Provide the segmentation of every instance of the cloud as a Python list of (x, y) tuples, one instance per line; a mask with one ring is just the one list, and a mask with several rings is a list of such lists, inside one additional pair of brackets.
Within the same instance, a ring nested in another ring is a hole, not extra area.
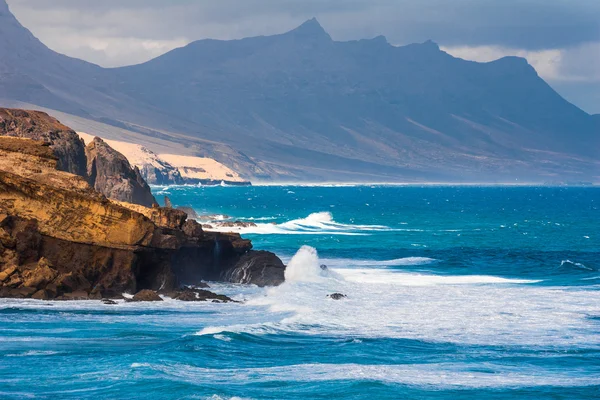
[(214, 38), (229, 39), (255, 35), (279, 33), (291, 29), (307, 19), (317, 16), (332, 36), (339, 40), (355, 39), (384, 34), (392, 43), (405, 44), (432, 39), (446, 46), (496, 46), (532, 50), (563, 48), (590, 42), (600, 42), (600, 1), (593, 0), (266, 0), (56, 0), (8, 0), (11, 8), (23, 22), (42, 38), (50, 32), (49, 27), (67, 27), (73, 31), (90, 36), (89, 32), (103, 33), (109, 36), (163, 40)]
[(489, 62), (507, 56), (517, 56), (525, 58), (536, 70), (541, 77), (549, 81), (574, 82), (600, 82), (600, 42), (582, 44), (571, 48), (538, 50), (529, 50), (509, 48), (497, 46), (476, 46), (442, 47), (443, 50), (456, 57), (481, 62)]

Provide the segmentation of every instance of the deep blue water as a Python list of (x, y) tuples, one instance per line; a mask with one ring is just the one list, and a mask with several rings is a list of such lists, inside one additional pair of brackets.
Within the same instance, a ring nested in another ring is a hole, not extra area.
[[(286, 187), (155, 188), (158, 199), (166, 193), (175, 205), (192, 206), (199, 212), (225, 215), (259, 224), (241, 232), (253, 240), (255, 248), (273, 250), (289, 263), (287, 281), (282, 287), (266, 289), (212, 283), (213, 289), (245, 301), (241, 304), (189, 304), (169, 300), (159, 304), (122, 304), (111, 306), (90, 302), (59, 303), (0, 299), (0, 399), (27, 398), (287, 399), (392, 399), (403, 398), (426, 399), (596, 399), (600, 397), (600, 188), (465, 187)], [(342, 292), (349, 296), (340, 302), (325, 298), (327, 293)], [(328, 264), (328, 271), (320, 270), (319, 264)]]

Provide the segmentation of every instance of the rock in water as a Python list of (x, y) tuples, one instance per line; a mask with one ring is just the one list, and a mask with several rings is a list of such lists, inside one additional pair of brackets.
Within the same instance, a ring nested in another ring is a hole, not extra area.
[(220, 295), (207, 290), (191, 288), (184, 288), (182, 291), (178, 291), (167, 294), (172, 298), (180, 301), (193, 302), (202, 302), (210, 300), (218, 302), (228, 303), (229, 302), (236, 302), (229, 297), (225, 295)]
[(251, 251), (241, 257), (234, 268), (224, 272), (222, 278), (226, 281), (234, 283), (250, 284), (254, 284), (261, 287), (268, 286), (277, 286), (283, 283), (285, 279), (285, 266), (281, 260), (273, 253), (265, 251)]
[(150, 188), (141, 175), (137, 167), (132, 168), (128, 160), (120, 153), (110, 147), (101, 139), (96, 137), (85, 149), (87, 160), (87, 173), (89, 177), (90, 184), (99, 192), (112, 199), (150, 207), (156, 202)]
[(163, 301), (163, 300), (155, 291), (149, 290), (142, 290), (136, 294), (133, 298), (132, 300), (135, 302), (152, 302)]
[(165, 208), (173, 208), (170, 198), (167, 196), (165, 196), (164, 199), (165, 204)]
[(332, 299), (335, 300), (340, 300), (346, 298), (347, 298), (347, 296), (343, 294), (339, 293), (334, 293), (327, 296), (327, 297)]

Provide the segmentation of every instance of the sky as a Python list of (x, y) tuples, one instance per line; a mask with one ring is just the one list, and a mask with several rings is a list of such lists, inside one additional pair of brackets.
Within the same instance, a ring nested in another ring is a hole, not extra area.
[(351, 40), (384, 35), (392, 45), (403, 45), (432, 39), (451, 55), (476, 61), (489, 61), (508, 55), (517, 55), (527, 58), (541, 76), (566, 98), (589, 113), (600, 113), (600, 0), (50, 0), (7, 0), (10, 8), (20, 21), (48, 46), (59, 52), (104, 66), (111, 67), (140, 63), (195, 40), (207, 38), (230, 39), (281, 33), (292, 29), (315, 16), (335, 41)]

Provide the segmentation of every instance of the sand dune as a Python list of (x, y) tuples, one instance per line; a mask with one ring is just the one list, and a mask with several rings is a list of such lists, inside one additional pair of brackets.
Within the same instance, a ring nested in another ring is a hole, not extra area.
[[(158, 155), (145, 147), (138, 144), (112, 140), (102, 139), (108, 144), (127, 158), (131, 164), (136, 166), (143, 172), (149, 170), (149, 166), (161, 171), (166, 172), (174, 170), (178, 170), (184, 181), (188, 183), (195, 183), (209, 181), (223, 181), (227, 183), (244, 183), (245, 181), (237, 172), (211, 158), (187, 156), (172, 154), (162, 154)], [(83, 139), (86, 145), (93, 140), (95, 136), (82, 132), (78, 132), (79, 136)]]

